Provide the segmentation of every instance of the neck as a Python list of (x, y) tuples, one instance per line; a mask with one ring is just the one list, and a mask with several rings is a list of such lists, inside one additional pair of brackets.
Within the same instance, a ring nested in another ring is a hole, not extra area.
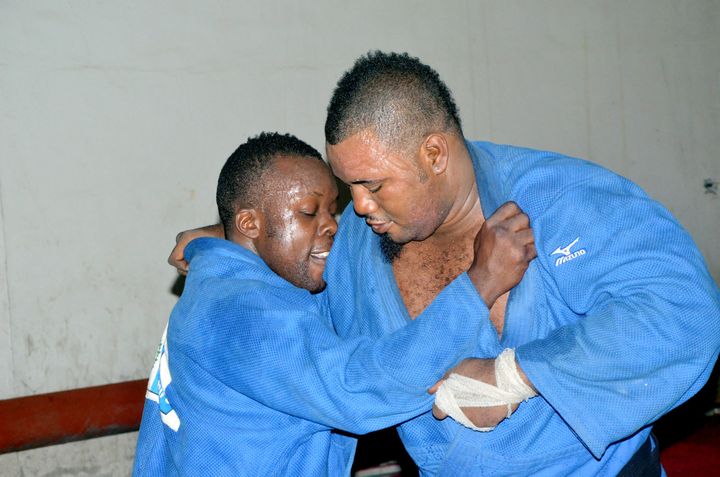
[(457, 239), (471, 233), (475, 235), (485, 221), (482, 209), (476, 182), (474, 170), (470, 154), (464, 142), (460, 141), (453, 149), (454, 158), (453, 169), (448, 176), (448, 190), (455, 191), (447, 217), (430, 238), (444, 241)]
[(249, 238), (241, 234), (236, 232), (237, 233), (232, 234), (228, 239), (236, 244), (241, 246), (251, 252), (259, 256), (260, 256), (257, 250), (253, 241)]

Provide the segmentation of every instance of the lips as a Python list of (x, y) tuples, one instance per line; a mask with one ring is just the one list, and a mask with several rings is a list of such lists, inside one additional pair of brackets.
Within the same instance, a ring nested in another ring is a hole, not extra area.
[(321, 260), (325, 260), (329, 254), (329, 250), (325, 250), (327, 251), (314, 251), (310, 253), (310, 256), (316, 259)]
[(371, 227), (376, 234), (382, 234), (386, 233), (393, 224), (393, 221), (385, 222), (381, 222), (366, 220), (367, 225)]
[(322, 243), (316, 244), (311, 250), (309, 254), (310, 258), (316, 261), (322, 262), (324, 264), (330, 252), (333, 242), (332, 238), (329, 240), (323, 240)]

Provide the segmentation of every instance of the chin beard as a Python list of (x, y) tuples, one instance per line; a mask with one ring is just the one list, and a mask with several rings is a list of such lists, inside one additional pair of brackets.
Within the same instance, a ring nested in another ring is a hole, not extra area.
[(383, 256), (384, 261), (391, 264), (400, 254), (403, 248), (404, 244), (393, 241), (391, 237), (387, 233), (383, 233), (385, 234), (380, 235), (380, 249)]

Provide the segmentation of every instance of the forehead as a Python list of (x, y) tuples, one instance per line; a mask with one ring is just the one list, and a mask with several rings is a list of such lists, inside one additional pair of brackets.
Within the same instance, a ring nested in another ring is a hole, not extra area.
[(381, 142), (372, 131), (364, 130), (351, 136), (335, 145), (326, 144), (327, 155), (334, 174), (344, 182), (351, 183), (371, 181), (398, 175), (410, 169), (411, 161), (400, 153), (392, 150)]
[(270, 194), (274, 191), (284, 196), (288, 194), (315, 194), (319, 193), (324, 195), (336, 193), (336, 187), (330, 171), (324, 162), (315, 158), (300, 156), (279, 156), (274, 159), (272, 165), (260, 179), (266, 184), (265, 190)]

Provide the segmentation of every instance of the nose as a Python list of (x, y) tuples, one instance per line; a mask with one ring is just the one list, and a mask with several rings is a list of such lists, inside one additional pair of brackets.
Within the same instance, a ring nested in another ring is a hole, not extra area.
[(357, 214), (361, 216), (369, 216), (378, 210), (378, 206), (371, 196), (371, 194), (363, 186), (355, 185), (351, 189), (351, 195), (353, 199), (354, 208)]
[(318, 235), (327, 235), (333, 238), (336, 233), (338, 226), (337, 222), (335, 219), (334, 215), (329, 213), (323, 213), (320, 219), (320, 223), (318, 229)]

